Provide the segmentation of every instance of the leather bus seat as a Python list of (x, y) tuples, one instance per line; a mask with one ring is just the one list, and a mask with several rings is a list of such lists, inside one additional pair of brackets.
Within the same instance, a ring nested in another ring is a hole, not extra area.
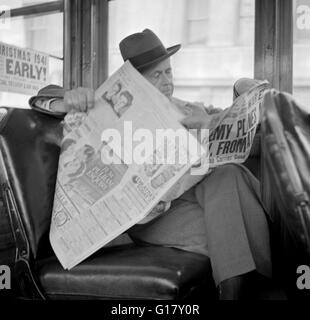
[[(69, 271), (63, 269), (51, 249), (48, 238), (57, 170), (62, 128), (59, 119), (32, 110), (1, 108), (4, 116), (0, 123), (0, 165), (1, 195), (5, 210), (0, 211), (0, 226), (10, 221), (10, 228), (6, 227), (5, 231), (12, 230), (11, 238), (6, 238), (10, 243), (12, 250), (12, 238), (15, 242), (15, 254), (8, 256), (13, 264), (17, 295), (24, 298), (81, 299), (79, 298), (102, 299), (181, 299), (202, 296), (206, 299), (216, 299), (217, 295), (212, 277), (210, 260), (205, 256), (175, 249), (155, 246), (139, 246), (132, 244), (126, 244), (103, 248), (80, 264)], [(251, 154), (245, 165), (259, 178), (260, 172), (260, 154), (258, 141), (258, 151)]]
[(297, 290), (296, 281), (298, 276), (297, 271), (298, 266), (305, 265), (310, 265), (310, 109), (299, 105), (291, 94), (271, 90), (264, 96), (264, 113), (262, 123), (262, 174), (262, 195), (263, 201), (272, 218), (272, 231), (275, 248), (274, 268), (284, 284), (290, 297), (310, 296), (305, 290)]
[(211, 268), (209, 259), (202, 255), (182, 251), (177, 249), (154, 246), (137, 246), (132, 244), (103, 248), (70, 271), (64, 271), (49, 245), (48, 236), (60, 148), (59, 144), (62, 129), (59, 120), (31, 110), (20, 109), (0, 108), (4, 115), (0, 125), (0, 166), (1, 192), (4, 207), (10, 218), (10, 225), (15, 239), (16, 253), (13, 262), (17, 295), (24, 298), (41, 298), (74, 299), (84, 298), (97, 299), (177, 299), (190, 298), (200, 293), (207, 297), (214, 298), (216, 293), (214, 283), (211, 276)]

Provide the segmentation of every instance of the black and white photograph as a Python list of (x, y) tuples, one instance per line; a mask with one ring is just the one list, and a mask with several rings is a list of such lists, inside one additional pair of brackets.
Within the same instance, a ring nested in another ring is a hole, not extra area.
[[(113, 319), (154, 318), (201, 319), (214, 302), (220, 310), (222, 301), (239, 301), (245, 304), (260, 301), (310, 301), (310, 0), (0, 0), (0, 305), (5, 301), (31, 303), (39, 300), (43, 307), (48, 300), (104, 300), (102, 315)], [(109, 153), (104, 155), (98, 145), (106, 147)], [(154, 156), (160, 149), (161, 157)]]

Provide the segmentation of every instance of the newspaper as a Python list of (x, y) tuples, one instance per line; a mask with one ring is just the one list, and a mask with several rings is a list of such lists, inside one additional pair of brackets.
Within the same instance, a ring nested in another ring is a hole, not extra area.
[[(176, 183), (205, 153), (203, 148), (200, 153), (190, 150), (189, 146), (196, 144), (197, 140), (176, 119), (181, 116), (171, 107), (170, 101), (136, 71), (128, 61), (106, 81), (95, 93), (95, 107), (88, 113), (71, 113), (67, 115), (64, 127), (64, 135), (59, 162), (50, 232), (50, 241), (54, 252), (65, 269), (70, 269), (112, 240), (146, 217), (153, 208)], [(142, 143), (138, 137), (146, 127), (150, 136), (156, 136), (158, 129), (171, 131), (171, 135), (167, 135), (165, 141), (150, 147), (150, 140), (144, 145), (144, 155), (139, 157), (140, 162), (130, 160), (132, 155), (139, 155)], [(172, 150), (172, 155), (178, 155), (178, 159), (186, 159), (186, 161), (175, 161), (171, 163), (159, 161), (166, 150)], [(185, 139), (176, 145), (174, 133), (178, 130)]]
[[(232, 105), (221, 112), (210, 115), (208, 117), (204, 116), (208, 121), (205, 125), (208, 130), (205, 140), (201, 139), (201, 143), (207, 150), (205, 157), (190, 169), (161, 200), (166, 201), (170, 201), (177, 198), (194, 185), (203, 179), (207, 174), (212, 172), (215, 167), (229, 163), (242, 163), (246, 161), (250, 153), (258, 124), (260, 123), (261, 115), (261, 107), (265, 91), (271, 88), (268, 81), (264, 81), (259, 84), (235, 99)], [(203, 161), (207, 164), (208, 171), (201, 174), (201, 170)], [(195, 109), (195, 104), (188, 104), (187, 107), (192, 107)]]
[(258, 124), (259, 124), (261, 119), (263, 98), (265, 93), (270, 87), (269, 82), (264, 81), (239, 97), (235, 100), (231, 107), (226, 109), (220, 114), (212, 117), (212, 122), (217, 124), (214, 129), (212, 123), (208, 141), (209, 151), (209, 158), (210, 168), (211, 168), (228, 163), (243, 163), (248, 157), (250, 153)]

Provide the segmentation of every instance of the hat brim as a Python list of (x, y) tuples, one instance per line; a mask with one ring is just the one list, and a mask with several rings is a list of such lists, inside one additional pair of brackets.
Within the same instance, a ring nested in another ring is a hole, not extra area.
[(36, 100), (41, 98), (41, 96), (32, 96), (28, 101), (29, 105), (32, 106), (35, 101)]
[(166, 49), (167, 51), (167, 53), (159, 57), (154, 60), (150, 61), (146, 63), (135, 67), (138, 70), (145, 69), (154, 65), (166, 59), (174, 54), (181, 48), (181, 44), (177, 44), (179, 45), (175, 45)]
[[(36, 100), (41, 99), (63, 99), (64, 97), (65, 90), (61, 87), (57, 88), (53, 88), (53, 90), (48, 89), (48, 88), (49, 86), (42, 88), (41, 90), (46, 92), (43, 93), (39, 92), (38, 95), (32, 96), (28, 101), (29, 105), (33, 106), (32, 105)], [(50, 90), (48, 91), (46, 90)]]

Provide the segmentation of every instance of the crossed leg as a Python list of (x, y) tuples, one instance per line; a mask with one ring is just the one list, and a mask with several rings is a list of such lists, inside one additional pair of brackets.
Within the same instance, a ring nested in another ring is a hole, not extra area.
[(271, 276), (271, 258), (269, 238), (269, 230), (265, 212), (260, 201), (259, 188), (259, 182), (246, 168), (240, 165), (226, 165), (219, 167), (203, 179), (200, 183), (173, 202), (170, 210), (160, 217), (145, 225), (137, 225), (127, 232), (136, 241), (177, 248), (210, 256), (214, 279), (217, 285), (226, 280), (254, 271), (258, 272), (265, 276)]

